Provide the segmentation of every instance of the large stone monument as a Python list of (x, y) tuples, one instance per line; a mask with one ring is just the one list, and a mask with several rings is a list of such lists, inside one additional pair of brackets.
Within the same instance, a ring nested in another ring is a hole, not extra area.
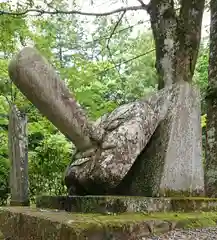
[(11, 79), (26, 97), (65, 135), (73, 142), (77, 150), (65, 173), (65, 181), (68, 188), (69, 195), (120, 195), (151, 196), (166, 195), (170, 193), (203, 194), (204, 185), (201, 148), (200, 111), (199, 91), (195, 87), (185, 81), (177, 83), (165, 88), (158, 92), (138, 101), (123, 105), (94, 122), (89, 121), (84, 111), (50, 65), (35, 49), (26, 47), (16, 55), (9, 65), (9, 74)]

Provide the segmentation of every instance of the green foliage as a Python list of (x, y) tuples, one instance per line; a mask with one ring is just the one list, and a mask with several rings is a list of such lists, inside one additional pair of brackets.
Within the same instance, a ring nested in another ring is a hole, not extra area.
[(6, 101), (4, 97), (0, 95), (0, 205), (5, 204), (6, 201), (8, 197), (9, 191), (9, 164), (8, 157), (7, 142), (8, 144), (7, 129), (8, 122), (7, 113), (7, 105)]
[(207, 114), (205, 114), (201, 116), (201, 126), (202, 128), (206, 127), (206, 122)]
[(57, 133), (52, 135), (45, 135), (44, 138), (33, 151), (29, 151), (29, 164), (30, 186), (30, 191), (32, 199), (36, 195), (44, 193), (48, 193), (51, 195), (55, 194), (56, 195), (65, 193), (65, 188), (63, 184), (63, 174), (69, 161), (71, 157), (72, 147), (70, 143), (61, 135), (62, 134)]
[(2, 205), (6, 204), (7, 199), (9, 195), (9, 164), (8, 160), (3, 157), (0, 154), (0, 205)]
[(209, 52), (209, 48), (205, 46), (202, 45), (200, 50), (197, 62), (195, 75), (196, 75), (197, 82), (200, 87), (202, 92), (205, 92), (208, 84), (208, 66)]
[(208, 84), (208, 74), (209, 56), (209, 50), (208, 45), (201, 45), (200, 51), (199, 54), (197, 61), (196, 68), (194, 76), (194, 80), (198, 85), (200, 88), (202, 101), (201, 102), (202, 112), (205, 113), (206, 113), (206, 104), (205, 97)]

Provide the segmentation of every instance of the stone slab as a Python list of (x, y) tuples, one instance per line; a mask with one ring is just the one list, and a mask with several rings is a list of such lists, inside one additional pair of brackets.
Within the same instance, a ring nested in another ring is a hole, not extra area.
[(36, 207), (40, 208), (64, 210), (70, 212), (95, 213), (102, 213), (106, 214), (113, 213), (141, 213), (164, 212), (180, 212), (203, 211), (217, 211), (217, 198), (198, 198), (194, 197), (190, 198), (156, 198), (140, 197), (106, 196), (38, 196), (36, 199)]
[(168, 115), (167, 119), (171, 130), (170, 132), (166, 149), (164, 172), (161, 179), (160, 190), (165, 196), (168, 191), (184, 191), (196, 194), (202, 194), (204, 191), (204, 176), (202, 156), (202, 134), (200, 118), (201, 118), (201, 106), (199, 89), (185, 82), (182, 86), (179, 93), (176, 106)]
[(36, 206), (40, 208), (49, 208), (54, 209), (65, 210), (70, 212), (99, 213), (122, 213), (126, 212), (130, 213), (143, 212), (160, 212), (169, 211), (171, 206), (170, 200), (165, 198), (160, 199), (160, 198), (131, 197), (103, 196), (38, 196), (36, 199)]
[(27, 115), (19, 110), (15, 105), (11, 104), (10, 108), (8, 132), (8, 139), (10, 166), (11, 166), (10, 171), (10, 181), (11, 205), (15, 205), (20, 206), (22, 205), (29, 206), (28, 181), (28, 144), (27, 121)]
[(204, 176), (202, 156), (202, 138), (200, 120), (200, 116), (201, 112), (200, 107), (200, 94), (199, 89), (186, 82), (182, 82), (176, 90), (172, 104), (165, 119), (161, 122), (146, 147), (140, 155), (126, 177), (126, 179), (132, 179), (127, 181), (128, 185), (128, 189), (131, 189), (131, 195), (135, 195), (154, 197), (173, 197), (174, 195), (183, 196), (204, 196)]
[(0, 207), (0, 230), (6, 239), (21, 240), (62, 240), (103, 240), (107, 239), (118, 240), (137, 240), (146, 239), (149, 235), (164, 233), (174, 229), (175, 228), (191, 228), (196, 226), (200, 228), (211, 226), (216, 226), (217, 213), (167, 213), (157, 213), (149, 215), (143, 214), (122, 214), (115, 216), (111, 216), (96, 214), (76, 214), (50, 210), (32, 208), (28, 207)]

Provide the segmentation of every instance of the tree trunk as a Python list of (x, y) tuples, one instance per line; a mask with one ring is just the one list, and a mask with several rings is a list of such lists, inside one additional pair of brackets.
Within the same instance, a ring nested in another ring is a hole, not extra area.
[(176, 64), (176, 81), (183, 79), (184, 81), (191, 82), (193, 77), (199, 49), (201, 37), (201, 30), (203, 14), (204, 10), (205, 0), (181, 0), (180, 3), (181, 7), (178, 19), (177, 32), (177, 41)]
[(9, 156), (11, 163), (10, 181), (11, 195), (11, 200), (10, 204), (14, 206), (29, 205), (28, 188), (28, 146), (27, 123), (27, 119), (26, 115), (22, 113), (12, 103), (9, 116), (9, 128), (8, 132), (9, 136), (8, 135), (9, 143)]
[(148, 10), (150, 16), (152, 29), (155, 41), (156, 49), (156, 68), (159, 78), (158, 85), (159, 89), (179, 81), (183, 81), (191, 82), (193, 76), (199, 48), (201, 36), (201, 26), (205, 0), (180, 0), (180, 11), (175, 10), (173, 0), (151, 0)]
[(211, 12), (211, 16), (210, 39), (210, 48), (209, 63), (209, 67), (208, 86), (206, 95), (207, 109), (207, 116), (206, 137), (206, 151), (205, 174), (205, 184), (206, 194), (210, 197), (217, 197), (217, 63), (217, 7), (217, 3), (215, 0), (211, 0), (211, 6), (210, 4)]
[(177, 21), (174, 6), (173, 0), (152, 0), (149, 6), (148, 11), (150, 15), (151, 25), (155, 42), (156, 50), (156, 69), (159, 77), (158, 84), (158, 88), (160, 89), (173, 83), (175, 78), (175, 66), (176, 44), (176, 37)]

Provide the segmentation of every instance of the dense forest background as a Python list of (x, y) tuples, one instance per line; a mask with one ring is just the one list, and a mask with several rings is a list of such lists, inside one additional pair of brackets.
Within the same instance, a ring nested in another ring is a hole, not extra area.
[[(100, 17), (83, 18), (79, 15), (53, 14), (41, 15), (36, 13), (35, 16), (0, 14), (0, 199), (2, 203), (9, 197), (9, 169), (10, 165), (8, 157), (8, 119), (9, 103), (14, 102), (21, 110), (26, 112), (28, 116), (29, 156), (29, 170), (30, 196), (33, 201), (35, 195), (44, 193), (51, 194), (64, 194), (66, 190), (63, 183), (64, 170), (71, 160), (74, 149), (72, 144), (44, 117), (38, 111), (19, 91), (10, 81), (8, 75), (8, 62), (15, 53), (24, 46), (31, 45), (37, 48), (52, 64), (76, 96), (76, 98), (88, 113), (91, 119), (96, 119), (105, 113), (110, 112), (118, 106), (125, 103), (133, 101), (157, 90), (157, 76), (155, 68), (155, 46), (152, 33), (147, 24), (146, 20), (141, 19), (136, 23), (132, 24), (128, 15), (120, 19), (120, 13), (116, 14), (111, 17)], [(201, 44), (194, 77), (194, 83), (200, 87), (201, 93), (202, 114), (201, 128), (205, 127), (206, 121), (206, 106), (204, 97), (208, 82), (208, 65), (209, 43), (207, 38), (203, 38)], [(9, 11), (36, 7), (32, 1), (15, 4), (9, 1), (0, 4), (0, 10)], [(63, 11), (68, 9), (67, 1), (52, 1), (52, 6)], [(84, 28), (87, 23), (95, 27), (90, 32)], [(74, 3), (76, 8), (80, 8)]]

